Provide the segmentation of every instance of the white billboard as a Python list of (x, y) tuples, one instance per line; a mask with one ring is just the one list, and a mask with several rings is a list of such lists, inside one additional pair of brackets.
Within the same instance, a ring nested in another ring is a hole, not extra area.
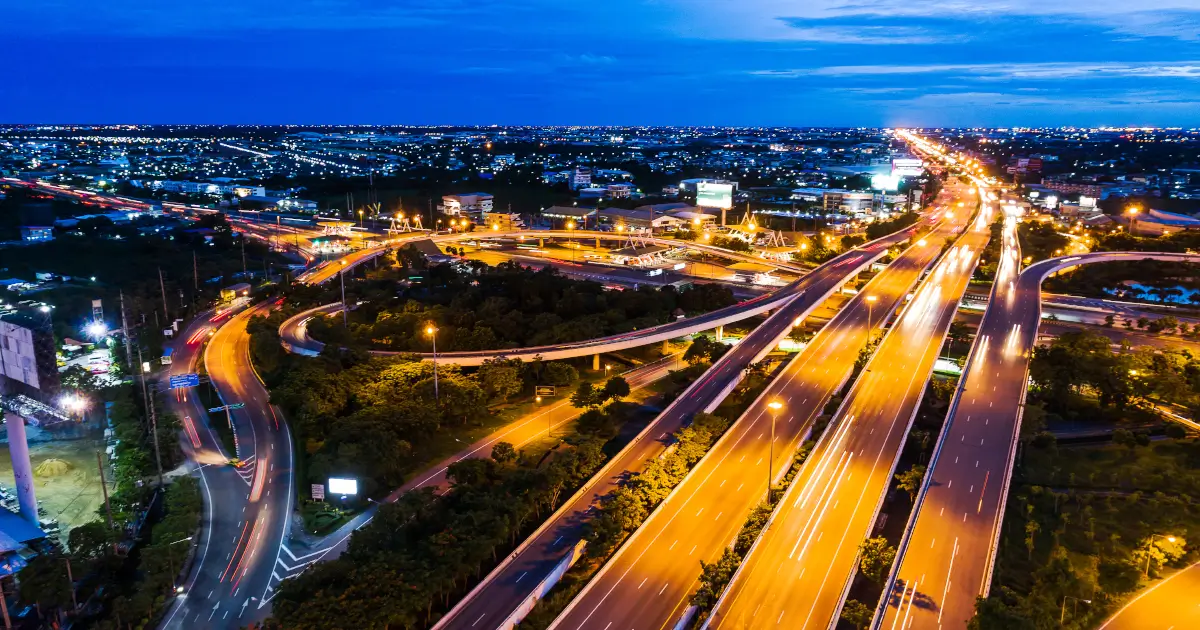
[(357, 480), (346, 478), (329, 478), (328, 485), (329, 493), (333, 495), (356, 495), (358, 492)]
[(4, 376), (24, 383), (32, 387), (40, 389), (40, 385), (34, 348), (32, 331), (21, 326), (8, 322), (0, 321), (0, 363), (2, 363)]
[(899, 176), (892, 174), (894, 175), (874, 175), (871, 179), (871, 184), (872, 188), (882, 191), (892, 191), (897, 190), (899, 183)]
[(892, 174), (899, 177), (910, 176), (920, 176), (924, 171), (922, 160), (913, 158), (896, 158), (892, 160)]
[(699, 182), (697, 185), (697, 205), (702, 207), (728, 209), (732, 208), (733, 200), (733, 184), (720, 184), (704, 182)]

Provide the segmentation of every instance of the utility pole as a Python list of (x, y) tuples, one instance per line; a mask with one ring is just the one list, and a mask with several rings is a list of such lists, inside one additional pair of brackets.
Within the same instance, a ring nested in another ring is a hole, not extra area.
[(240, 236), (241, 246), (241, 252), (243, 267), (243, 278), (249, 278), (246, 265), (245, 242), (246, 239), (244, 231)]
[(160, 281), (160, 287), (164, 308), (164, 316), (168, 323), (171, 319), (169, 311), (162, 272), (161, 267), (157, 269)]
[[(96, 455), (106, 513), (108, 525), (110, 530), (115, 529), (112, 514), (106, 480), (105, 479), (102, 456), (100, 451), (96, 451)], [(113, 550), (115, 556), (118, 551), (117, 540), (113, 540)]]
[(198, 292), (199, 288), (198, 281), (198, 266), (197, 255), (194, 249), (193, 251), (193, 267), (194, 287), (194, 291)]
[(121, 320), (127, 368), (131, 374), (133, 370), (132, 361), (132, 356), (130, 346), (130, 340), (126, 314), (124, 306), (123, 291), (119, 293), (120, 300)]
[[(150, 417), (152, 427), (152, 438), (154, 442), (154, 448), (159, 479), (160, 489), (163, 487), (163, 473), (158, 435), (155, 409), (153, 397), (149, 395), (146, 381), (145, 372), (143, 371), (141, 377), (144, 395), (148, 412)], [(141, 349), (139, 344), (139, 363), (142, 359)]]

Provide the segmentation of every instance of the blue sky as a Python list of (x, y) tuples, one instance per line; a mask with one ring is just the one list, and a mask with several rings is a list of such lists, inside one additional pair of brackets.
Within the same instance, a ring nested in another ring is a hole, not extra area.
[(1200, 126), (1200, 0), (1010, 0), (994, 3), (953, 0), (766, 0), (404, 0), (42, 0), (9, 4), (0, 31), (7, 71), (0, 88), (0, 122), (488, 124), (900, 125), (953, 126), (1121, 125)]

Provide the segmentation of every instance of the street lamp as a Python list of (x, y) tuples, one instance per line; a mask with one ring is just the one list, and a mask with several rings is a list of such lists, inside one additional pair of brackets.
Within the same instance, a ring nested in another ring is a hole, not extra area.
[(1064, 597), (1062, 606), (1062, 610), (1060, 614), (1060, 626), (1065, 622), (1065, 604), (1068, 599), (1074, 600), (1075, 604), (1073, 606), (1073, 615), (1075, 614), (1074, 610), (1078, 602), (1083, 602), (1088, 604), (1092, 604), (1092, 600), (1079, 598), (1070, 595)]
[(431, 324), (426, 327), (425, 332), (432, 340), (434, 373), (435, 399), (440, 403), (440, 397), (438, 385), (438, 371), (437, 360), (436, 337), (437, 328)]
[(1148, 573), (1151, 559), (1150, 548), (1154, 545), (1154, 541), (1156, 538), (1163, 539), (1170, 543), (1174, 544), (1178, 539), (1172, 535), (1158, 535), (1156, 534), (1151, 536), (1147, 544), (1147, 556), (1145, 574), (1148, 579)]
[(1130, 235), (1136, 235), (1136, 222), (1137, 216), (1141, 209), (1137, 206), (1132, 206), (1127, 209), (1127, 212), (1130, 216)]
[(171, 572), (173, 591), (178, 594), (182, 592), (183, 587), (176, 584), (177, 573), (174, 567), (173, 557), (171, 551), (171, 546), (180, 543), (192, 540), (191, 536), (169, 543), (166, 545), (169, 567)]
[(567, 221), (567, 228), (570, 235), (571, 253), (571, 259), (573, 263), (575, 259), (574, 255), (575, 251), (573, 237), (573, 231), (575, 228), (575, 221)]
[(868, 317), (867, 342), (869, 346), (872, 342), (873, 333), (872, 318), (873, 305), (877, 300), (877, 296), (873, 295), (867, 295), (865, 298), (868, 308)]
[(770, 494), (773, 477), (773, 451), (775, 439), (775, 427), (777, 415), (783, 405), (778, 400), (774, 400), (767, 404), (771, 419), (771, 439), (769, 447), (767, 488), (767, 501), (770, 505), (771, 498)]
[(339, 277), (341, 285), (341, 295), (343, 318), (344, 327), (348, 327), (348, 309), (345, 297), (345, 288), (344, 277), (346, 262), (344, 259), (339, 261), (342, 267), (342, 268), (339, 272)]
[(363, 210), (358, 210), (358, 214), (360, 219), (360, 229), (364, 228), (363, 227)]

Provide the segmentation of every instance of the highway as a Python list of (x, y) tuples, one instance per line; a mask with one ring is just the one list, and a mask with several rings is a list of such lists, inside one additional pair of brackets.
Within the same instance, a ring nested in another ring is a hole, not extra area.
[(1120, 610), (1101, 626), (1098, 630), (1180, 630), (1200, 627), (1200, 603), (1197, 599), (1197, 594), (1200, 590), (1200, 563), (1196, 563), (1171, 576), (1148, 589)]
[[(618, 628), (655, 629), (674, 626), (685, 613), (701, 572), (700, 561), (714, 562), (735, 538), (752, 508), (765, 498), (769, 474), (776, 482), (783, 474), (830, 397), (849, 379), (860, 351), (867, 343), (868, 326), (879, 331), (937, 257), (943, 240), (962, 225), (963, 219), (950, 219), (900, 255), (837, 314), (790, 363), (598, 573), (551, 627), (562, 630)], [(774, 419), (767, 404), (778, 402), (783, 406)]]
[(581, 527), (601, 498), (616, 487), (628, 473), (641, 470), (650, 458), (660, 455), (666, 447), (669, 436), (688, 422), (696, 412), (712, 410), (740, 380), (745, 368), (765, 356), (792, 327), (796, 319), (807, 315), (851, 277), (883, 255), (891, 245), (901, 242), (908, 235), (905, 231), (868, 244), (840, 255), (780, 292), (792, 298), (710, 368), (575, 494), (570, 498), (537, 530), (436, 624), (435, 628), (496, 628), (504, 624), (550, 570), (581, 537)]
[(1013, 226), (1006, 227), (1003, 258), (989, 303), (937, 445), (914, 511), (899, 549), (897, 561), (872, 627), (877, 628), (964, 628), (974, 613), (975, 597), (988, 594), (1018, 436), (1028, 377), (1030, 353), (1036, 341), (1041, 315), (1041, 283), (1049, 274), (1079, 265), (1100, 262), (1147, 259), (1196, 262), (1197, 256), (1124, 252), (1093, 253), (1041, 261), (1017, 274), (1020, 255)]
[(991, 210), (985, 205), (921, 284), (864, 369), (798, 475), (780, 501), (770, 523), (746, 557), (705, 625), (711, 629), (774, 626), (793, 628), (826, 628), (836, 625), (844, 598), (858, 569), (858, 545), (872, 533), (892, 479), (894, 469), (944, 339), (982, 251), (990, 237)]

